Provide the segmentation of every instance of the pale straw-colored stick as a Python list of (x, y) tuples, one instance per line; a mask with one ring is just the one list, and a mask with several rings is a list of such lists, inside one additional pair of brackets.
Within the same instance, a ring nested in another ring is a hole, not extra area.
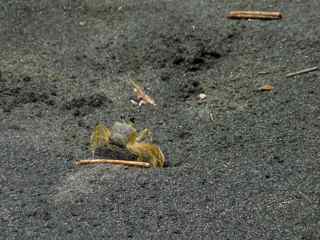
[(228, 18), (233, 19), (253, 19), (270, 20), (281, 19), (282, 17), (281, 13), (280, 12), (276, 12), (258, 11), (231, 11), (227, 16)]
[(94, 159), (90, 160), (79, 160), (75, 162), (76, 165), (80, 165), (95, 164), (114, 164), (130, 166), (143, 167), (147, 167), (145, 168), (151, 167), (151, 164), (146, 162), (142, 162), (125, 160), (121, 160), (105, 159)]
[(305, 69), (295, 72), (291, 73), (290, 73), (286, 75), (287, 78), (302, 74), (307, 73), (318, 70), (318, 67), (313, 67)]

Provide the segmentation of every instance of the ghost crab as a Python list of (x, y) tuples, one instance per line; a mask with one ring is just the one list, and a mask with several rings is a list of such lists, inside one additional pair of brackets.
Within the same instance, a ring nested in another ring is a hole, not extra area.
[(165, 163), (165, 159), (164, 155), (158, 146), (152, 143), (152, 134), (149, 129), (145, 129), (139, 133), (137, 131), (131, 124), (117, 122), (112, 126), (111, 130), (100, 123), (96, 127), (93, 132), (90, 139), (90, 146), (94, 159), (94, 154), (96, 149), (101, 146), (106, 146), (112, 148), (112, 144), (126, 149), (131, 153), (136, 156), (138, 162), (145, 162), (149, 164), (154, 167), (163, 167)]

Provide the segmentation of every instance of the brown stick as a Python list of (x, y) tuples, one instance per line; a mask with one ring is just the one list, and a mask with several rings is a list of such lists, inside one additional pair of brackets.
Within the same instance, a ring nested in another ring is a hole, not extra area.
[(151, 167), (150, 163), (144, 162), (132, 161), (126, 160), (122, 160), (104, 159), (93, 159), (91, 160), (79, 160), (74, 163), (77, 165), (95, 164), (117, 164), (131, 166), (144, 167), (149, 168), (147, 167)]
[(268, 20), (272, 20), (281, 19), (282, 17), (281, 13), (279, 12), (275, 12), (257, 11), (231, 11), (227, 17), (227, 18), (234, 19), (253, 19)]

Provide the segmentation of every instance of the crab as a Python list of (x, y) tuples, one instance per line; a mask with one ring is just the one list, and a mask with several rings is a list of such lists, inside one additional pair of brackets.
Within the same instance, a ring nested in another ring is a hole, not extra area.
[(132, 125), (125, 123), (115, 122), (111, 129), (111, 130), (100, 123), (96, 127), (93, 132), (90, 140), (92, 153), (94, 159), (94, 154), (96, 149), (101, 146), (106, 146), (112, 148), (113, 145), (123, 148), (127, 149), (131, 153), (137, 157), (137, 161), (146, 162), (150, 163), (154, 167), (163, 167), (165, 163), (165, 159), (164, 155), (158, 146), (152, 143), (152, 134), (149, 129), (145, 129), (138, 133), (136, 129)]

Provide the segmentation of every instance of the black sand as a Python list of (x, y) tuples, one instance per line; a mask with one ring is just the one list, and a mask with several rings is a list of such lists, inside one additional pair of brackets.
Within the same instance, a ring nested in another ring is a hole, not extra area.
[[(0, 4), (0, 150), (0, 239), (279, 239), (320, 240), (320, 162), (319, 157), (320, 123), (319, 70), (286, 79), (288, 73), (319, 65), (320, 49), (320, 2), (316, 0), (298, 1), (278, 1), (148, 0), (61, 0), (57, 1), (41, 0), (2, 0)], [(156, 143), (160, 145), (170, 165), (163, 169), (140, 169), (106, 166), (92, 166), (74, 167), (73, 161), (90, 157), (88, 148), (90, 132), (98, 121), (110, 125), (119, 120), (134, 121), (138, 129), (149, 128), (153, 131)], [(224, 18), (230, 10), (255, 10), (282, 11), (284, 19), (276, 21), (235, 21)], [(156, 101), (157, 107), (148, 106), (138, 107), (129, 102), (133, 95), (131, 86), (126, 82), (131, 79), (137, 80)], [(273, 92), (256, 91), (265, 84), (273, 84)], [(199, 104), (197, 96), (200, 92), (207, 95), (206, 102)]]

